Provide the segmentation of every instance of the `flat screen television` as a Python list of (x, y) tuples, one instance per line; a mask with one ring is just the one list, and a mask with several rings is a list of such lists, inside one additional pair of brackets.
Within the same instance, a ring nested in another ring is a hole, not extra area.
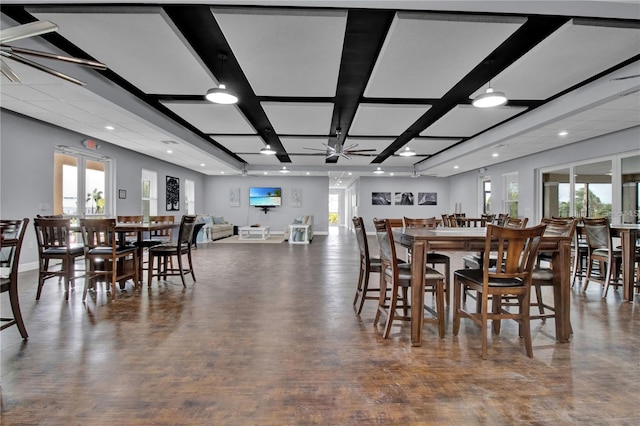
[(269, 206), (281, 206), (282, 200), (281, 191), (281, 187), (251, 187), (249, 190), (249, 202), (250, 206), (262, 207)]

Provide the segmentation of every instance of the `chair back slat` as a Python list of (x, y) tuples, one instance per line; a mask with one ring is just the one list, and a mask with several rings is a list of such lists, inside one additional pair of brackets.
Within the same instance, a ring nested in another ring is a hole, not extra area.
[(424, 218), (410, 218), (404, 217), (404, 226), (407, 228), (433, 228), (437, 227), (438, 223), (436, 217)]
[(38, 247), (42, 251), (53, 248), (58, 248), (69, 247), (72, 242), (71, 233), (72, 235), (70, 219), (58, 218), (34, 218), (34, 224)]
[(193, 236), (194, 226), (195, 228), (196, 216), (194, 215), (183, 215), (181, 222), (178, 238), (178, 246), (185, 245), (190, 246)]
[(353, 217), (352, 219), (356, 235), (356, 238), (360, 254), (361, 261), (368, 261), (369, 257), (369, 253), (368, 242), (366, 237), (366, 233), (362, 217)]
[[(0, 266), (9, 268), (9, 276), (12, 280), (17, 278), (19, 259), (25, 232), (29, 219), (25, 218), (20, 220), (0, 220), (0, 235), (2, 235), (2, 242), (0, 245)], [(4, 241), (12, 240), (11, 244)]]
[(609, 222), (607, 218), (583, 218), (584, 229), (588, 246), (591, 250), (600, 249), (611, 249), (612, 243)]
[(81, 219), (80, 223), (82, 230), (83, 239), (86, 249), (90, 250), (99, 247), (111, 247), (115, 250), (117, 243), (117, 235), (115, 231), (116, 219)]
[[(540, 244), (546, 225), (542, 224), (535, 227), (518, 229), (488, 225), (484, 257), (484, 264), (488, 266), (493, 258), (496, 268), (484, 268), (484, 274), (490, 279), (509, 279), (518, 278), (530, 281), (531, 272), (535, 264)], [(497, 243), (497, 248), (492, 250), (492, 245)]]

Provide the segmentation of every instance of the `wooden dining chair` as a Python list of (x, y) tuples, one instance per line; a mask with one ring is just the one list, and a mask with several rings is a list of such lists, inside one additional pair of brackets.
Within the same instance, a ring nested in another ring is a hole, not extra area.
[[(41, 294), (45, 281), (50, 278), (57, 277), (64, 279), (65, 299), (69, 298), (70, 285), (78, 278), (75, 274), (75, 266), (76, 260), (84, 255), (84, 246), (82, 242), (75, 242), (73, 236), (70, 219), (60, 218), (41, 218), (35, 217), (34, 222), (38, 251), (39, 266), (38, 285), (36, 296), (36, 300), (40, 300)], [(58, 261), (60, 264), (52, 265), (52, 261)]]
[[(454, 280), (453, 334), (458, 335), (461, 318), (468, 318), (480, 325), (482, 338), (482, 358), (486, 360), (488, 351), (488, 321), (492, 319), (492, 327), (495, 334), (500, 333), (500, 321), (504, 319), (513, 319), (519, 323), (519, 334), (524, 340), (527, 357), (533, 358), (530, 325), (530, 292), (532, 275), (545, 225), (522, 229), (517, 229), (488, 225), (484, 253), (483, 269), (463, 269), (454, 272)], [(466, 310), (462, 304), (462, 294), (466, 286), (477, 291), (480, 302), (474, 310)], [(507, 306), (503, 306), (504, 297), (517, 295), (518, 309), (515, 313)], [(490, 253), (495, 253), (496, 268), (490, 268)]]
[(526, 228), (526, 226), (528, 222), (528, 218), (526, 217), (522, 218), (508, 217), (504, 222), (504, 227), (516, 229), (521, 229)]
[[(444, 265), (445, 289), (445, 299), (446, 305), (449, 305), (450, 295), (450, 257), (442, 253), (438, 253), (433, 251), (427, 252), (427, 259), (426, 263), (431, 265), (434, 269), (436, 264)], [(438, 223), (435, 217), (420, 219), (403, 217), (404, 223), (406, 228), (437, 228)]]
[(0, 220), (0, 267), (9, 271), (6, 276), (0, 276), (0, 293), (8, 293), (12, 313), (12, 317), (8, 317), (4, 311), (2, 313), (0, 330), (3, 330), (13, 325), (16, 325), (23, 340), (28, 339), (28, 335), (21, 312), (19, 302), (18, 287), (18, 281), (19, 263), (21, 251), (27, 226), (29, 222), (28, 217), (21, 220)]
[(379, 285), (374, 287), (369, 287), (370, 273), (381, 273), (381, 261), (379, 257), (375, 257), (370, 255), (366, 232), (364, 223), (362, 217), (353, 217), (352, 219), (354, 226), (356, 237), (360, 255), (360, 270), (353, 304), (355, 307), (360, 298), (357, 314), (360, 315), (364, 305), (365, 300), (379, 300)]
[[(177, 240), (152, 246), (148, 250), (149, 261), (148, 274), (148, 286), (151, 287), (153, 277), (161, 277), (166, 281), (167, 276), (180, 276), (183, 286), (186, 288), (185, 275), (190, 273), (194, 281), (196, 281), (195, 275), (193, 267), (191, 251), (193, 234), (196, 219), (196, 215), (183, 215), (181, 221)], [(188, 268), (184, 268), (183, 256), (187, 256)], [(158, 261), (157, 269), (154, 273), (154, 265), (156, 258)], [(174, 257), (177, 263), (177, 268), (171, 261)]]
[[(117, 216), (117, 223), (134, 224), (143, 224), (144, 216), (142, 215), (121, 215)], [(124, 234), (124, 241), (129, 245), (136, 245), (138, 242), (138, 232), (128, 232)]]
[[(538, 315), (531, 315), (531, 319), (541, 319), (544, 321), (548, 318), (555, 318), (556, 314), (555, 303), (551, 305), (543, 300), (542, 287), (552, 287), (554, 284), (554, 270), (549, 266), (542, 266), (542, 262), (550, 265), (552, 262), (552, 253), (544, 252), (540, 251), (538, 255), (537, 263), (532, 272), (532, 285), (535, 291), (536, 298), (536, 302), (531, 304), (531, 308), (538, 307)], [(540, 223), (546, 226), (544, 236), (565, 236), (574, 239), (576, 233), (577, 219), (572, 218), (553, 219), (543, 218)]]
[[(588, 252), (586, 276), (585, 275), (582, 291), (586, 291), (590, 281), (598, 282), (603, 285), (602, 297), (605, 298), (611, 283), (617, 288), (620, 284), (617, 278), (617, 272), (622, 262), (622, 250), (613, 246), (609, 222), (607, 218), (583, 218), (583, 227), (586, 238)], [(595, 275), (594, 263), (598, 261), (598, 275)], [(604, 264), (604, 268), (599, 267)], [(603, 276), (603, 269), (605, 269)]]
[(113, 300), (116, 296), (116, 283), (119, 281), (123, 282), (129, 279), (133, 280), (136, 289), (138, 285), (138, 249), (132, 246), (119, 244), (119, 239), (115, 230), (116, 224), (116, 219), (85, 219), (80, 219), (85, 253), (86, 269), (85, 282), (83, 294), (84, 301), (89, 287), (95, 285), (96, 279), (100, 277), (106, 277), (109, 284), (108, 290)]
[[(407, 290), (412, 284), (411, 264), (398, 264), (395, 245), (391, 223), (388, 219), (374, 219), (377, 240), (379, 244), (382, 274), (380, 286), (378, 309), (374, 321), (374, 327), (378, 324), (381, 314), (387, 316), (382, 338), (388, 338), (394, 320), (411, 321), (411, 316), (407, 313), (411, 308)], [(425, 273), (425, 290), (434, 288), (436, 307), (435, 309), (424, 303), (424, 309), (431, 314), (423, 321), (437, 324), (439, 336), (443, 338), (445, 334), (444, 313), (444, 276), (434, 269), (427, 266)], [(402, 316), (397, 312), (399, 296), (402, 299), (404, 312)], [(386, 294), (388, 283), (391, 287), (391, 292), (388, 304)], [(398, 295), (401, 290), (403, 295)]]

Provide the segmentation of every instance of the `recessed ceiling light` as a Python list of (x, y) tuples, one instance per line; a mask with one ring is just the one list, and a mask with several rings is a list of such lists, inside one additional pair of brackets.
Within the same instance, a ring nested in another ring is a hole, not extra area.
[(563, 137), (568, 135), (568, 131), (562, 130), (564, 131), (560, 131), (558, 134), (558, 136), (559, 136)]
[(394, 173), (392, 172), (388, 175), (393, 176), (394, 176)]
[(172, 154), (174, 152), (172, 150), (168, 150), (166, 151), (168, 154)]
[(306, 172), (306, 175), (310, 175), (310, 172)]
[(454, 168), (455, 169), (459, 169), (459, 166), (458, 165), (454, 165), (453, 169)]
[(221, 171), (221, 174), (225, 174), (225, 172), (223, 171)]
[(200, 165), (201, 167), (205, 167), (205, 163), (201, 163)]
[(494, 153), (493, 152), (492, 157), (497, 157), (500, 155), (498, 153)]
[(348, 172), (348, 175), (351, 176), (352, 174), (352, 172)]
[(110, 130), (114, 130), (115, 128), (115, 127), (111, 125), (107, 125), (106, 124), (105, 129)]
[(384, 170), (381, 169), (381, 167), (377, 167), (377, 169), (372, 173), (377, 174), (381, 174), (385, 173)]

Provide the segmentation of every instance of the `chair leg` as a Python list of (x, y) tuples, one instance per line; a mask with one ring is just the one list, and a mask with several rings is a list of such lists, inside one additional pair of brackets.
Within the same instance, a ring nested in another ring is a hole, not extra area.
[(379, 297), (378, 308), (375, 315), (373, 324), (375, 328), (378, 323), (381, 311), (383, 310), (386, 302), (386, 285), (387, 283), (384, 277), (384, 271), (381, 271), (380, 276), (380, 293)]
[(22, 317), (19, 303), (19, 299), (17, 291), (12, 291), (10, 288), (9, 293), (10, 303), (12, 310), (13, 317), (20, 332), (21, 336), (24, 340), (28, 339), (28, 334)]
[(445, 338), (445, 317), (444, 313), (445, 305), (445, 281), (438, 281), (436, 285), (436, 303), (438, 326), (439, 334), (440, 338)]
[(155, 256), (149, 253), (148, 258), (148, 277), (147, 279), (148, 287), (151, 287), (152, 283), (153, 275), (154, 277), (153, 270)]
[(46, 261), (39, 261), (40, 268), (39, 272), (38, 285), (36, 297), (37, 302), (40, 298), (42, 290), (44, 283), (44, 273), (47, 269), (48, 263), (48, 261), (44, 260)]
[(532, 341), (530, 325), (530, 321), (528, 313), (530, 312), (530, 294), (526, 294), (519, 297), (520, 301), (520, 314), (522, 316), (519, 322), (520, 324), (519, 331), (520, 329), (520, 335), (524, 340), (526, 353), (529, 358), (533, 358)]
[(488, 312), (487, 314), (488, 306), (488, 301), (486, 295), (482, 294), (482, 301), (483, 301), (481, 309), (481, 327), (482, 349), (482, 359), (487, 359), (488, 355), (488, 332), (487, 328), (488, 324)]
[(189, 249), (187, 257), (189, 265), (189, 269), (191, 273), (192, 278), (195, 283), (196, 280), (194, 270), (192, 263), (192, 259), (191, 252)]
[[(541, 316), (545, 314), (543, 301), (542, 296), (542, 290), (540, 285), (535, 285), (535, 291), (538, 309)], [(542, 318), (543, 322), (547, 319), (543, 318)]]
[(180, 255), (181, 256), (177, 256), (178, 265), (180, 276), (183, 286), (184, 287), (186, 288), (186, 284), (184, 275), (183, 262), (182, 256)]
[(456, 279), (454, 277), (453, 288), (454, 286), (453, 303), (453, 317), (452, 332), (454, 336), (458, 335), (460, 323), (460, 314), (462, 298), (462, 289), (463, 285)]
[[(363, 280), (361, 284), (362, 286), (360, 289), (360, 303), (358, 309), (357, 314), (360, 315), (363, 308), (366, 297), (368, 291), (368, 287), (370, 275), (370, 271), (368, 267), (364, 271), (364, 275), (361, 280)], [(363, 271), (361, 269), (361, 276), (363, 275)], [(356, 299), (358, 294), (356, 292)]]
[(612, 269), (612, 263), (614, 262), (606, 262), (606, 274), (605, 279), (604, 288), (602, 296), (603, 298), (607, 298), (606, 297), (611, 279)]
[(355, 306), (357, 302), (360, 295), (363, 295), (362, 291), (363, 289), (363, 280), (365, 272), (361, 261), (361, 266), (357, 283), (357, 287), (356, 292), (354, 297), (353, 306)]
[(589, 257), (587, 266), (586, 277), (585, 275), (582, 291), (585, 292), (586, 292), (591, 275), (592, 271), (592, 267), (593, 263), (591, 259)]
[[(387, 339), (390, 333), (391, 327), (395, 316), (396, 306), (397, 308), (398, 292), (399, 288), (395, 285), (392, 286), (392, 293), (386, 322), (382, 338)], [(406, 310), (406, 299), (404, 304)]]
[(115, 301), (116, 295), (116, 285), (118, 261), (114, 259), (111, 263), (111, 276), (110, 283), (112, 295), (111, 294), (111, 299)]

